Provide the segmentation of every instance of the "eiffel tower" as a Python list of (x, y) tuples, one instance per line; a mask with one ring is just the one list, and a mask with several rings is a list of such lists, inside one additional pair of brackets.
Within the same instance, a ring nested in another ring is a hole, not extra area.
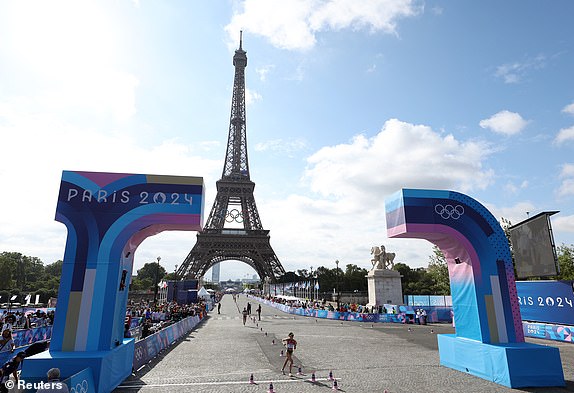
[(204, 229), (197, 234), (197, 241), (177, 272), (177, 277), (194, 278), (203, 277), (207, 270), (214, 265), (225, 260), (239, 260), (251, 266), (258, 274), (261, 280), (268, 279), (274, 281), (286, 272), (285, 271), (270, 244), (269, 230), (263, 229), (253, 194), (255, 183), (250, 179), (247, 150), (245, 96), (245, 69), (247, 65), (247, 54), (242, 48), (242, 35), (240, 35), (239, 49), (234, 52), (233, 63), (235, 71), (228, 141), (222, 177), (216, 182), (217, 194)]

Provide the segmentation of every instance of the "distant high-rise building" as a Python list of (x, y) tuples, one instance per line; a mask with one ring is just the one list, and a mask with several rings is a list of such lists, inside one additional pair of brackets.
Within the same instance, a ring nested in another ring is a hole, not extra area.
[(221, 264), (220, 263), (216, 263), (216, 264), (212, 266), (212, 282), (217, 283), (220, 281), (220, 268)]

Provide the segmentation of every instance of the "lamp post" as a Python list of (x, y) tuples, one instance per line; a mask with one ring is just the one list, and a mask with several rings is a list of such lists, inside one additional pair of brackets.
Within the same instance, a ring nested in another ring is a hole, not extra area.
[(159, 281), (158, 283), (159, 269), (161, 257), (158, 256), (157, 258), (157, 262), (155, 274), (154, 294), (154, 306), (157, 306), (157, 301), (158, 287)]
[(310, 266), (310, 282), (311, 296), (311, 300), (314, 301), (315, 299), (315, 293), (314, 295), (315, 287), (313, 277), (313, 266)]
[(339, 308), (340, 303), (339, 299), (340, 295), (339, 294), (339, 276), (338, 269), (339, 271), (338, 265), (339, 267), (339, 261), (337, 260), (335, 261), (336, 265), (336, 291), (337, 311)]
[(173, 292), (174, 290), (173, 301), (174, 299), (176, 303), (178, 302), (177, 293), (177, 279), (178, 281), (177, 272), (178, 266), (176, 263), (174, 273), (174, 279)]

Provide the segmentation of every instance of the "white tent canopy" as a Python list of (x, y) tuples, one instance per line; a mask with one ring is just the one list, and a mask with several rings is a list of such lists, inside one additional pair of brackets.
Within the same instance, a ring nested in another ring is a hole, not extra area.
[(283, 299), (289, 301), (300, 301), (301, 299), (294, 296), (282, 295), (277, 295), (273, 297)]
[(211, 295), (210, 294), (205, 288), (206, 287), (201, 287), (197, 294), (198, 298), (204, 298), (209, 299)]

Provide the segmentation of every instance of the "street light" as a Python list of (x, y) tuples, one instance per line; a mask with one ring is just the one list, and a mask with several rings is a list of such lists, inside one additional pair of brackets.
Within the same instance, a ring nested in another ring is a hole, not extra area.
[(178, 266), (176, 263), (174, 273), (174, 284), (173, 286), (174, 292), (173, 301), (174, 299), (177, 304), (178, 299), (177, 298), (177, 272)]
[(159, 269), (161, 257), (158, 256), (157, 258), (157, 262), (155, 274), (154, 296), (154, 306), (157, 306), (157, 301), (158, 287), (159, 281), (158, 283)]
[(339, 276), (338, 269), (339, 271), (338, 265), (339, 267), (339, 261), (337, 260), (335, 261), (336, 265), (336, 282), (337, 304), (337, 311), (339, 308), (339, 304), (340, 306), (339, 299), (340, 295), (339, 294)]
[(313, 277), (313, 266), (310, 266), (310, 273), (311, 283), (310, 281), (311, 289), (311, 300), (314, 301), (315, 295), (314, 290), (315, 292), (315, 287)]

